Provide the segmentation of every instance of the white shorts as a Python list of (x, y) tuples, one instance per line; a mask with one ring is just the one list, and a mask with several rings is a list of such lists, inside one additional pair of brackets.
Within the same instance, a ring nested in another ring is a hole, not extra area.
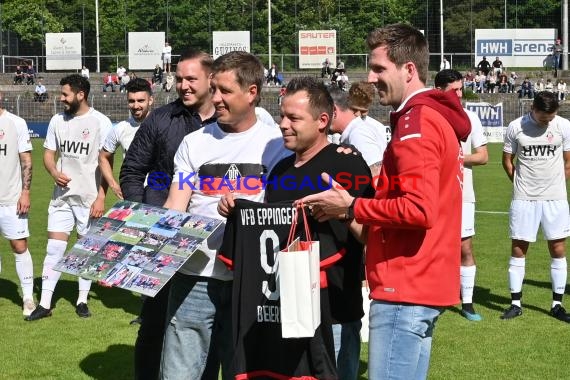
[(28, 218), (28, 214), (20, 215), (17, 214), (17, 205), (12, 205), (8, 206), (0, 206), (0, 233), (5, 239), (14, 240), (23, 239), (29, 237)]
[(474, 222), (475, 214), (475, 202), (462, 202), (462, 226), (461, 239), (471, 237), (475, 235), (475, 226)]
[(69, 234), (76, 225), (76, 230), (79, 235), (84, 236), (86, 235), (91, 225), (92, 220), (89, 216), (90, 212), (90, 208), (78, 206), (71, 206), (66, 203), (64, 205), (54, 206), (50, 203), (48, 210), (48, 232), (65, 232)]
[(536, 201), (522, 200), (512, 200), (510, 210), (510, 224), (511, 238), (528, 242), (535, 242), (539, 225), (541, 225), (545, 239), (549, 241), (566, 238), (570, 235), (570, 223), (569, 206), (567, 200)]
[(164, 56), (163, 57), (163, 63), (171, 63), (171, 55), (166, 55)]

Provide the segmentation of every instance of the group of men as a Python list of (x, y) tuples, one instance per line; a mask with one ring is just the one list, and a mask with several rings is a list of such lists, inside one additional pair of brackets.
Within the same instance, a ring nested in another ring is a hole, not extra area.
[[(60, 100), (65, 110), (51, 119), (45, 144), (44, 164), (56, 183), (48, 212), (48, 235), (40, 304), (33, 310), (31, 257), (26, 247), (27, 230), (17, 236), (8, 232), (12, 225), (2, 219), (2, 232), (12, 243), (22, 285), (26, 320), (34, 321), (51, 315), (51, 299), (60, 273), (51, 269), (62, 257), (74, 225), (79, 235), (85, 234), (92, 219), (102, 216), (107, 184), (119, 198), (227, 220), (234, 214), (238, 198), (271, 204), (285, 201), (307, 211), (314, 239), (321, 241), (321, 256), (328, 264), (321, 277), (323, 320), (314, 338), (303, 338), (284, 356), (299, 355), (299, 362), (286, 369), (248, 367), (247, 354), (236, 342), (236, 320), (232, 305), (232, 272), (218, 257), (224, 234), (212, 234), (156, 297), (144, 299), (135, 351), (135, 379), (217, 379), (221, 367), (223, 379), (261, 377), (356, 378), (358, 373), (360, 320), (362, 316), (361, 275), (364, 244), (366, 248), (366, 276), (370, 290), (369, 379), (427, 378), (434, 325), (445, 308), (457, 304), (461, 293), (463, 315), (470, 320), (481, 320), (472, 305), (475, 269), (472, 247), (474, 203), (469, 167), (486, 163), (487, 153), (476, 119), (467, 115), (460, 104), (461, 74), (443, 69), (436, 78), (437, 89), (426, 89), (429, 54), (426, 38), (412, 26), (396, 24), (373, 30), (366, 40), (370, 53), (368, 82), (373, 84), (383, 106), (391, 106), (391, 141), (386, 147), (386, 129), (366, 122), (366, 109), (359, 106), (356, 95), (331, 91), (313, 78), (291, 79), (282, 100), (280, 129), (259, 121), (255, 112), (265, 79), (261, 62), (248, 52), (231, 52), (213, 61), (207, 53), (191, 50), (182, 54), (176, 68), (177, 100), (148, 113), (153, 98), (148, 83), (137, 88), (132, 80), (126, 88), (132, 119), (111, 130), (111, 121), (88, 105), (89, 81), (77, 74), (62, 79)], [(552, 255), (553, 294), (552, 315), (568, 323), (569, 319), (561, 304), (566, 278), (565, 240), (569, 227), (564, 175), (568, 175), (570, 123), (556, 115), (557, 104), (542, 92), (535, 99), (531, 113), (510, 123), (502, 162), (515, 187), (511, 215), (513, 246), (509, 275), (513, 304), (503, 315), (506, 320), (523, 314), (520, 303), (526, 248), (542, 222)], [(11, 177), (17, 190), (10, 198), (12, 220), (28, 212), (31, 174), (29, 138), (10, 159), (22, 169)], [(244, 191), (200, 186), (200, 175), (225, 179), (230, 169), (267, 185)], [(80, 279), (76, 311), (81, 318), (91, 316), (87, 304), (90, 281)], [(117, 184), (112, 175), (112, 156), (118, 144), (128, 149)], [(353, 146), (348, 152), (329, 142), (328, 134), (337, 131), (343, 142)], [(265, 280), (261, 302), (268, 301), (277, 290)], [(302, 185), (306, 178), (329, 185), (326, 191)], [(369, 179), (365, 187), (346, 179), (348, 174)], [(282, 187), (284, 178), (299, 186)], [(232, 246), (233, 259), (243, 248)], [(363, 155), (352, 154), (355, 146)]]

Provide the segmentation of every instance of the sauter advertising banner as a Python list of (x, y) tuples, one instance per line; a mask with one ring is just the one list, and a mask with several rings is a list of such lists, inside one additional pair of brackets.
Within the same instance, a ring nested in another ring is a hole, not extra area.
[(476, 29), (475, 34), (475, 43), (476, 47), (475, 54), (475, 64), (478, 64), (485, 55), (491, 64), (498, 56), (505, 67), (544, 67), (551, 59), (552, 50), (557, 34), (556, 29)]
[(318, 30), (308, 31), (299, 31), (299, 69), (313, 69), (320, 68), (327, 57), (334, 67), (336, 64), (336, 30)]
[(76, 70), (81, 69), (82, 65), (81, 58), (81, 52), (82, 48), (81, 43), (81, 33), (46, 33), (46, 70)]
[(213, 58), (215, 59), (224, 54), (234, 51), (241, 51), (250, 52), (250, 31), (214, 31), (212, 35), (213, 53)]

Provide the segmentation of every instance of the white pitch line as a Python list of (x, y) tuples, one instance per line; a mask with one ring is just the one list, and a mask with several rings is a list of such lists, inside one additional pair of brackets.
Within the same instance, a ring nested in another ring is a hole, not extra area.
[(508, 215), (509, 213), (510, 212), (504, 211), (490, 211), (480, 210), (476, 210), (476, 213), (489, 214), (501, 214)]

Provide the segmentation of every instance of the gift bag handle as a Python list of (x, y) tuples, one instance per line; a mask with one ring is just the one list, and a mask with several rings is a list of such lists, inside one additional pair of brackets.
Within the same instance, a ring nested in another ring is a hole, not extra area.
[[(297, 206), (297, 210), (300, 209), (302, 214), (304, 223), (306, 238), (308, 242), (312, 242), (312, 239), (307, 218), (305, 208), (303, 202), (300, 202)], [(287, 241), (287, 247), (291, 244), (294, 238), (296, 231), (298, 222), (297, 221), (297, 214), (293, 220), (289, 233)]]

